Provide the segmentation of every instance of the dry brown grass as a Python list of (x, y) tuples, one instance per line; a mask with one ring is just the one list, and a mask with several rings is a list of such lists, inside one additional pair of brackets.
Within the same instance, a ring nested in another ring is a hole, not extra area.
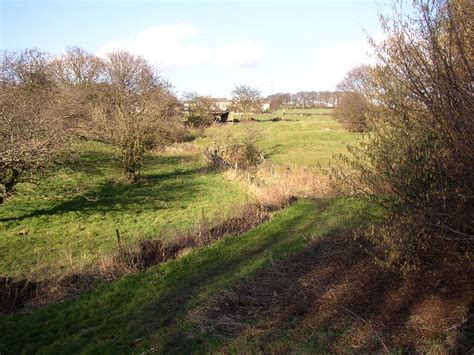
[(202, 148), (201, 148), (195, 144), (186, 142), (181, 142), (183, 143), (177, 143), (157, 148), (156, 151), (163, 154), (169, 154), (190, 155), (196, 156), (198, 155), (202, 152)]
[(259, 353), (296, 353), (299, 345), (310, 344), (321, 352), (334, 353), (385, 353), (389, 351), (405, 353), (468, 353), (472, 346), (465, 334), (472, 332), (473, 325), (472, 312), (474, 306), (473, 275), (465, 270), (453, 279), (450, 272), (426, 273), (415, 278), (407, 278), (373, 264), (372, 260), (348, 234), (327, 235), (310, 243), (302, 253), (277, 263), (258, 273), (256, 277), (242, 282), (210, 299), (205, 305), (191, 312), (188, 319), (200, 329), (222, 337), (224, 344), (220, 351), (225, 353), (237, 349), (242, 352), (252, 352), (252, 345), (259, 344)]
[(256, 171), (251, 172), (234, 169), (227, 170), (224, 174), (228, 179), (238, 182), (259, 204), (269, 209), (279, 209), (286, 206), (297, 198), (317, 198), (333, 196), (335, 192), (331, 186), (329, 177), (322, 172), (318, 172), (304, 167), (295, 167), (291, 168), (274, 164), (269, 162), (264, 162)]

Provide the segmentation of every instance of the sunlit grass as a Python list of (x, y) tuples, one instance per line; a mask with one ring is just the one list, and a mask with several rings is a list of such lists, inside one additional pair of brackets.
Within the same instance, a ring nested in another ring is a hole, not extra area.
[[(214, 126), (206, 131), (206, 138), (199, 140), (198, 143), (204, 146), (209, 145), (214, 141), (221, 143), (230, 139), (237, 139), (251, 130), (259, 136), (259, 144), (266, 154), (267, 158), (274, 162), (288, 166), (305, 166), (309, 168), (328, 167), (334, 155), (347, 153), (347, 145), (353, 145), (360, 139), (362, 135), (349, 132), (343, 129), (341, 125), (330, 115), (332, 109), (315, 109), (313, 110), (290, 110), (283, 116), (281, 112), (270, 114), (254, 115), (255, 118), (265, 122), (244, 122), (234, 125)], [(270, 120), (277, 117), (284, 118), (286, 121), (272, 122)], [(310, 116), (297, 114), (299, 113), (311, 114)]]
[[(40, 278), (93, 262), (116, 245), (115, 229), (119, 230), (125, 242), (136, 242), (143, 239), (160, 237), (166, 241), (177, 230), (181, 231), (195, 226), (204, 216), (209, 219), (225, 216), (247, 199), (247, 194), (217, 173), (207, 169), (205, 163), (195, 156), (186, 153), (166, 154), (152, 154), (146, 159), (142, 181), (132, 185), (121, 182), (118, 155), (107, 145), (95, 142), (84, 142), (72, 161), (56, 168), (54, 172), (38, 180), (36, 184), (21, 184), (18, 188), (18, 194), (0, 208), (0, 275), (7, 276)], [(206, 136), (195, 143), (203, 148), (214, 140), (223, 141), (237, 139), (251, 130), (259, 137), (259, 144), (264, 151), (268, 160), (286, 166), (327, 167), (335, 154), (345, 153), (347, 144), (357, 142), (359, 135), (347, 132), (329, 114), (331, 110), (290, 110), (283, 116), (285, 121), (275, 122), (267, 121), (274, 117), (282, 117), (281, 112), (256, 116), (260, 122), (212, 127), (206, 131)]]
[(153, 154), (146, 159), (142, 181), (131, 185), (121, 181), (118, 157), (110, 147), (102, 143), (88, 142), (83, 144), (77, 158), (41, 179), (35, 184), (20, 184), (18, 194), (0, 208), (0, 276), (41, 277), (57, 273), (79, 265), (92, 263), (100, 254), (105, 253), (116, 246), (115, 229), (119, 230), (125, 242), (133, 242), (158, 236), (165, 240), (177, 230), (183, 231), (197, 225), (203, 217), (213, 220), (216, 215), (224, 216), (236, 206), (244, 203), (247, 195), (235, 186), (207, 168), (201, 160), (189, 155), (163, 155)]
[(30, 314), (9, 316), (0, 320), (0, 352), (25, 353), (35, 352), (48, 353), (66, 352), (123, 353), (139, 353), (152, 348), (161, 353), (187, 353), (217, 350), (221, 339), (214, 338), (195, 329), (187, 319), (189, 312), (202, 304), (217, 292), (253, 275), (264, 267), (270, 267), (272, 262), (291, 256), (301, 250), (310, 240), (358, 226), (367, 218), (364, 214), (367, 207), (357, 201), (345, 199), (333, 199), (317, 201), (302, 200), (287, 209), (279, 212), (268, 222), (241, 236), (224, 239), (207, 248), (197, 250), (176, 260), (152, 268), (144, 272), (123, 278), (112, 284), (105, 284), (73, 301), (50, 306)]

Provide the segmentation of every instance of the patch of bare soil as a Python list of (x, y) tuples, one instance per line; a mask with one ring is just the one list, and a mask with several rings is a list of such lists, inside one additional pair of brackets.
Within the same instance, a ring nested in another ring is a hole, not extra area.
[(302, 349), (317, 349), (334, 353), (384, 353), (391, 352), (466, 353), (473, 350), (473, 334), (474, 276), (472, 269), (432, 273), (426, 272), (416, 277), (407, 278), (376, 265), (349, 233), (323, 237), (311, 243), (302, 253), (266, 269), (256, 276), (216, 296), (203, 307), (188, 316), (202, 331), (219, 335), (226, 341), (222, 350), (249, 347), (254, 351), (266, 353), (297, 352)]

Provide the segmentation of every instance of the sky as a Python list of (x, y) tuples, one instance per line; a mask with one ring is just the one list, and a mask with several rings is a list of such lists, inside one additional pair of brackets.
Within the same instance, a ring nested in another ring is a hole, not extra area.
[(38, 48), (54, 55), (61, 55), (69, 46), (79, 46), (92, 53), (102, 56), (109, 52), (120, 49), (141, 55), (157, 66), (162, 76), (171, 82), (179, 96), (188, 91), (218, 97), (230, 97), (232, 89), (237, 85), (247, 85), (257, 88), (264, 95), (286, 92), (334, 90), (347, 71), (360, 64), (373, 62), (366, 35), (378, 37), (381, 32), (377, 16), (388, 8), (385, 0), (281, 1), (256, 1), (206, 1), (96, 0), (16, 1), (0, 0), (0, 50), (13, 51), (28, 48)]

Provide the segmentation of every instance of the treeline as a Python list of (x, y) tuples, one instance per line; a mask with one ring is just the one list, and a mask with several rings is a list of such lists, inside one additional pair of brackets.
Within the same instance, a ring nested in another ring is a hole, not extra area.
[(280, 109), (301, 109), (324, 108), (335, 108), (334, 116), (348, 130), (354, 132), (366, 132), (368, 129), (366, 116), (368, 109), (368, 101), (360, 92), (363, 81), (370, 76), (369, 72), (371, 68), (365, 64), (352, 70), (347, 74), (342, 82), (338, 84), (337, 91), (302, 91), (295, 94), (283, 93), (279, 93), (267, 96), (265, 100), (270, 103), (270, 111), (274, 111)]
[(267, 96), (266, 99), (270, 104), (270, 109), (275, 110), (284, 108), (286, 109), (293, 108), (302, 109), (326, 107), (333, 107), (337, 106), (341, 99), (343, 93), (339, 91), (302, 91), (295, 94), (285, 93), (278, 93)]
[(2, 55), (0, 65), (0, 184), (2, 201), (12, 193), (16, 184), (47, 165), (56, 156), (66, 149), (73, 138), (79, 136), (103, 140), (115, 146), (122, 154), (123, 173), (125, 180), (132, 182), (137, 180), (145, 153), (159, 144), (180, 139), (184, 129), (178, 119), (179, 103), (170, 86), (159, 74), (155, 67), (142, 58), (123, 51), (111, 53), (102, 59), (75, 47), (69, 49), (60, 57), (53, 57), (38, 50), (27, 50), (20, 52), (7, 52)]

